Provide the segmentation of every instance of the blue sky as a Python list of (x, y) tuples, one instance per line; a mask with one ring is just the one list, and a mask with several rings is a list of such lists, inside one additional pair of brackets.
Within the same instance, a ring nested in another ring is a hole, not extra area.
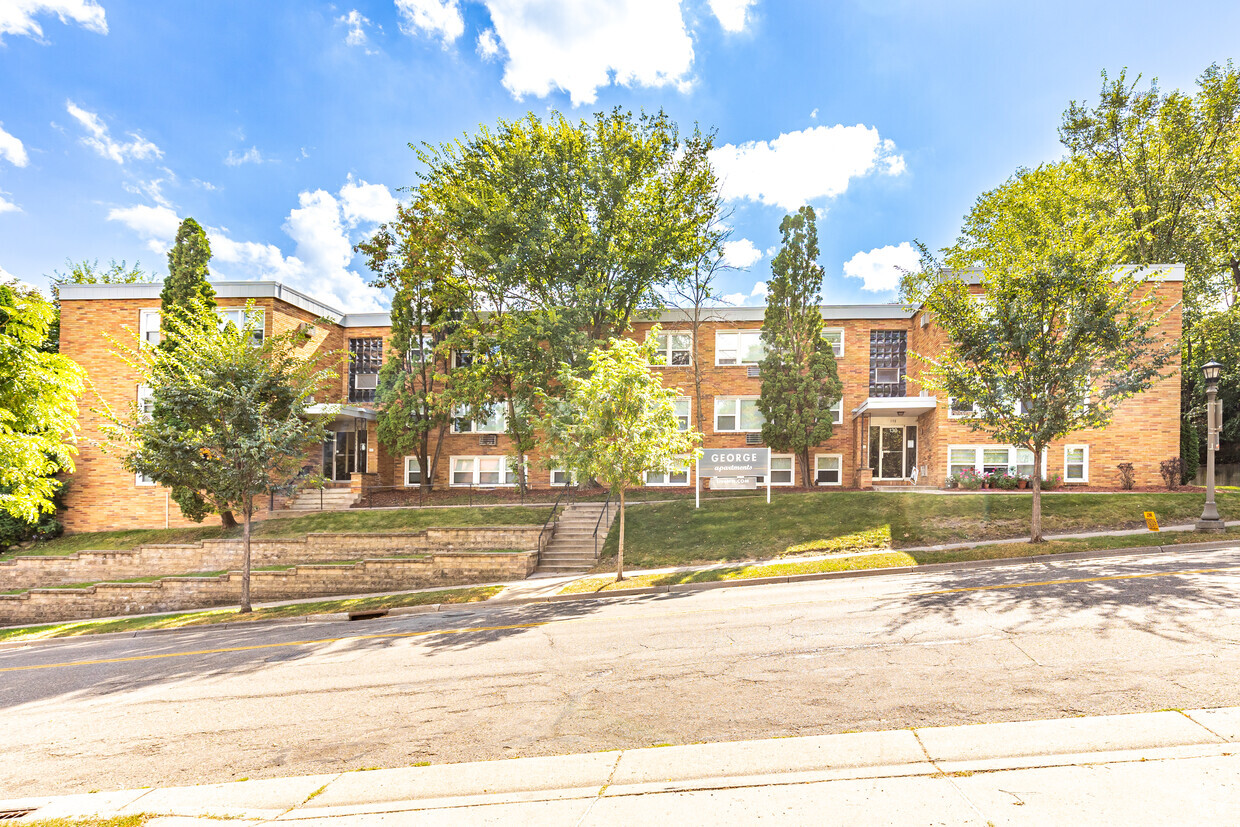
[(408, 143), (439, 143), (500, 119), (557, 109), (575, 118), (615, 106), (665, 110), (687, 130), (696, 122), (719, 133), (716, 166), (733, 209), (733, 260), (746, 268), (728, 275), (722, 289), (735, 302), (759, 303), (781, 215), (807, 202), (818, 210), (825, 301), (833, 303), (893, 301), (894, 267), (909, 260), (908, 241), (949, 244), (974, 198), (1018, 169), (1059, 156), (1056, 128), (1068, 101), (1096, 97), (1102, 69), (1157, 76), (1163, 88), (1189, 88), (1205, 65), (1234, 57), (1240, 5), (1233, 2), (1045, 2), (1025, 4), (956, 0), (381, 0), (332, 4), (297, 0), (192, 3), (117, 0), (0, 0), (0, 271), (40, 287), (68, 259), (126, 259), (162, 275), (178, 218), (193, 216), (211, 232), (217, 278), (277, 278), (348, 310), (368, 310), (383, 304), (350, 246), (387, 218), (420, 167)]

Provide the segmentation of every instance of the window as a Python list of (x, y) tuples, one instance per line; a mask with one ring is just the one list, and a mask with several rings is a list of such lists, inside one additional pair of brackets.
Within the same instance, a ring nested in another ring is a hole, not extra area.
[(830, 409), (832, 413), (832, 424), (842, 424), (843, 420), (843, 401), (841, 397)]
[(1018, 448), (1015, 451), (1016, 458), (1015, 461), (1017, 473), (1026, 477), (1032, 477), (1035, 468), (1034, 461), (1034, 453), (1028, 449)]
[(468, 410), (458, 407), (453, 410), (452, 433), (486, 433), (501, 434), (506, 432), (506, 405), (497, 402), (490, 405), (482, 412), (486, 417), (478, 422), (469, 418)]
[(474, 485), (484, 487), (515, 486), (517, 482), (517, 472), (512, 458), (495, 455), (482, 456), (452, 457), (452, 466), (451, 486), (465, 486)]
[(842, 455), (836, 454), (832, 455), (815, 455), (815, 484), (822, 486), (841, 486)]
[(906, 395), (906, 385), (905, 381), (907, 346), (907, 333), (903, 330), (872, 330), (870, 344), (870, 397), (898, 397)]
[(349, 402), (374, 402), (377, 386), (377, 378), (382, 362), (383, 339), (379, 337), (349, 339)]
[(976, 407), (959, 401), (954, 398), (949, 398), (949, 410), (948, 415), (949, 419), (967, 418), (974, 415), (976, 411)]
[(716, 332), (716, 365), (757, 365), (764, 357), (765, 353), (761, 342), (760, 331)]
[[(234, 325), (239, 332), (244, 328), (246, 321), (246, 308), (229, 308), (227, 309), (216, 309), (216, 314), (220, 321), (221, 331), (229, 324)], [(255, 328), (252, 332), (253, 344), (260, 346), (264, 338), (265, 312), (256, 308), (251, 312), (255, 318)]]
[(715, 432), (760, 432), (764, 419), (757, 407), (757, 397), (715, 397)]
[(792, 485), (794, 479), (795, 461), (793, 455), (770, 455), (771, 481), (771, 486), (786, 485)]
[(844, 355), (844, 330), (841, 328), (824, 328), (822, 332), (823, 338), (832, 344), (834, 354), (837, 359)]
[(141, 341), (153, 346), (159, 344), (161, 340), (160, 323), (160, 309), (155, 309), (140, 310), (139, 329), (139, 334)]
[(875, 373), (875, 382), (878, 384), (899, 384), (900, 372), (898, 368), (876, 368)]
[(1088, 481), (1088, 445), (1067, 445), (1065, 449), (1065, 471), (1064, 476), (1065, 482), (1083, 483)]
[(657, 335), (658, 348), (650, 364), (668, 366), (687, 366), (691, 364), (692, 337), (690, 333), (666, 332)]
[(976, 453), (976, 449), (972, 447), (954, 447), (949, 449), (949, 474), (954, 476), (958, 475), (966, 469), (975, 469), (977, 464)]
[(452, 362), (454, 368), (461, 368), (470, 366), (473, 362), (473, 356), (471, 352), (462, 350), (454, 350)]
[(690, 431), (691, 399), (688, 397), (679, 397), (674, 401), (675, 409), (675, 414), (678, 424), (678, 430), (685, 432)]
[(647, 471), (646, 476), (646, 486), (687, 486), (689, 482), (689, 467), (687, 459), (679, 456), (676, 460), (679, 464), (665, 471)]
[(991, 448), (987, 447), (982, 449), (982, 455), (983, 473), (992, 473), (998, 471), (1006, 471), (1009, 465), (1009, 449), (1005, 447), (997, 448)]
[(573, 484), (573, 475), (567, 469), (559, 468), (553, 468), (550, 472), (550, 484), (554, 487), (565, 487)]
[(405, 457), (405, 486), (419, 486), (422, 482), (422, 474), (419, 462), (417, 457)]
[(433, 363), (434, 353), (434, 341), (432, 336), (428, 334), (423, 334), (419, 339), (411, 341), (407, 356), (409, 368), (426, 363)]
[(144, 418), (150, 417), (153, 413), (153, 395), (151, 389), (145, 385), (139, 385), (137, 388), (137, 406), (139, 414)]

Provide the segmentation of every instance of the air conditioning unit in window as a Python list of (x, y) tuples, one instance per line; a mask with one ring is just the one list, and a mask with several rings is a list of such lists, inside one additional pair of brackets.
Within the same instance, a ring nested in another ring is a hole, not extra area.
[(496, 446), (498, 442), (496, 434), (484, 434), (480, 436), (480, 446)]
[(378, 373), (359, 373), (355, 375), (354, 387), (358, 390), (373, 390), (377, 389)]
[(763, 443), (762, 437), (760, 433), (748, 433), (746, 436), (746, 445), (762, 445)]
[(760, 377), (760, 367), (755, 365), (747, 367), (747, 376), (750, 378), (755, 378)]

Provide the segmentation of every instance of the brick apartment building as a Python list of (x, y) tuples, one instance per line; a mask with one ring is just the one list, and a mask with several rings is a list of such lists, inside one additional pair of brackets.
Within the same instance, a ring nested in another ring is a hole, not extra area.
[[(993, 444), (966, 424), (969, 413), (922, 389), (914, 353), (934, 353), (945, 334), (924, 311), (896, 304), (823, 305), (825, 333), (834, 345), (843, 391), (833, 436), (812, 452), (812, 480), (826, 488), (865, 488), (888, 485), (942, 485), (946, 476), (966, 468), (1033, 473), (1032, 455), (1015, 447)], [(127, 327), (148, 341), (159, 341), (159, 284), (140, 285), (67, 285), (61, 288), (61, 352), (84, 366), (91, 384), (82, 404), (82, 438), (76, 471), (66, 495), (65, 525), (71, 532), (186, 524), (165, 490), (124, 470), (116, 454), (104, 452), (98, 409), (142, 402), (143, 392), (130, 368), (114, 356), (108, 337), (123, 341)], [(376, 375), (389, 349), (390, 319), (387, 313), (344, 314), (278, 282), (215, 282), (220, 314), (238, 319), (248, 300), (264, 313), (264, 335), (274, 335), (323, 318), (306, 349), (353, 354), (329, 403), (340, 404), (328, 442), (308, 460), (338, 485), (355, 490), (419, 485), (421, 471), (413, 457), (391, 456), (377, 440), (374, 403)], [(684, 391), (677, 410), (686, 428), (697, 423), (692, 364), (702, 365), (701, 411), (705, 448), (761, 445), (758, 367), (763, 307), (711, 309), (694, 340), (685, 311), (665, 310), (657, 320), (662, 328), (658, 369), (667, 385)], [(1178, 455), (1180, 382), (1177, 359), (1175, 372), (1145, 393), (1119, 405), (1109, 428), (1075, 433), (1048, 449), (1042, 473), (1058, 473), (1068, 485), (1115, 485), (1117, 463), (1133, 462), (1138, 486), (1158, 484), (1160, 461)], [(481, 422), (455, 421), (444, 441), (436, 474), (436, 487), (515, 487), (517, 478), (509, 462), (502, 414)], [(1161, 266), (1150, 278), (1164, 316), (1161, 333), (1178, 341), (1181, 329), (1182, 265)], [(530, 487), (545, 488), (566, 482), (564, 471), (548, 469), (537, 451), (528, 462)], [(771, 484), (790, 487), (800, 483), (799, 457), (774, 455)], [(683, 468), (648, 474), (648, 486), (692, 487), (693, 471), (687, 462)], [(654, 320), (634, 325), (634, 335), (644, 337)]]

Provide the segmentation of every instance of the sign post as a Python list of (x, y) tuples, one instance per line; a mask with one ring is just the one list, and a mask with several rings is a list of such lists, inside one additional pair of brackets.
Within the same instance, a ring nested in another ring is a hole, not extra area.
[(703, 475), (710, 478), (723, 477), (756, 477), (765, 472), (767, 492), (767, 502), (770, 502), (770, 470), (771, 461), (769, 448), (738, 448), (736, 449), (704, 449), (697, 462), (697, 473), (695, 477), (695, 506), (700, 508), (700, 480)]

